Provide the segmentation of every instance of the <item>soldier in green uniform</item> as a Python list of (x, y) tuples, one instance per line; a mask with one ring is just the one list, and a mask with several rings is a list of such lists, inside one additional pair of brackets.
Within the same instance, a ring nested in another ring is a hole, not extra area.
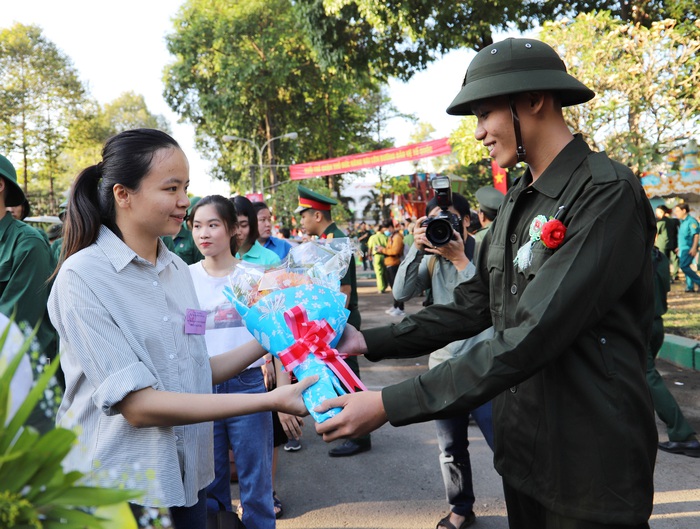
[[(337, 201), (314, 191), (300, 184), (298, 188), (299, 198), (299, 205), (295, 212), (301, 215), (301, 225), (307, 234), (325, 239), (348, 237), (345, 233), (336, 226), (332, 219), (331, 206), (336, 205)], [(355, 264), (353, 260), (350, 265), (346, 274), (341, 280), (341, 291), (347, 296), (346, 307), (350, 312), (348, 323), (359, 330), (361, 323), (361, 318), (359, 310)], [(354, 455), (371, 449), (371, 441), (369, 435), (350, 439), (329, 451), (330, 457), (341, 457)], [(359, 378), (360, 374), (358, 359), (350, 356), (346, 361)]]
[[(192, 233), (188, 226), (187, 221), (182, 223), (179, 233), (174, 237), (167, 236), (163, 237), (163, 241), (171, 252), (173, 252), (189, 265), (198, 262), (204, 258), (197, 248), (192, 236)], [(188, 216), (194, 207), (202, 197), (193, 197), (188, 208)]]
[(477, 213), (481, 227), (474, 235), (476, 242), (476, 249), (478, 250), (479, 245), (484, 238), (490, 226), (495, 219), (504, 197), (503, 193), (493, 187), (487, 186), (478, 189), (475, 195), (479, 205)]
[(348, 327), (338, 348), (342, 354), (366, 353), (368, 360), (419, 356), (494, 325), (495, 336), (418, 377), (374, 392), (369, 391), (328, 399), (320, 409), (340, 406), (344, 411), (315, 427), (328, 441), (369, 432), (388, 422), (396, 426), (462, 414), (492, 399), (495, 437), (494, 466), (502, 477), (510, 529), (647, 529), (653, 505), (653, 478), (658, 439), (652, 403), (645, 379), (646, 351), (654, 311), (651, 256), (655, 233), (654, 214), (638, 179), (626, 166), (610, 160), (605, 153), (593, 153), (581, 136), (570, 132), (561, 107), (584, 103), (596, 95), (567, 72), (564, 63), (550, 45), (526, 38), (504, 40), (481, 49), (469, 66), (461, 90), (448, 109), (448, 114), (477, 116), (475, 137), (502, 168), (527, 163), (525, 174), (508, 190), (496, 219), (481, 244), (474, 277), (456, 287), (453, 304), (434, 305), (391, 326), (355, 332)]
[[(15, 314), (15, 320), (27, 334), (41, 320), (37, 335), (38, 351), (31, 351), (30, 356), (35, 372), (42, 363), (40, 355), (44, 355), (48, 361), (53, 360), (57, 353), (56, 333), (46, 313), (49, 290), (47, 280), (52, 272), (51, 260), (48, 243), (37, 230), (20, 221), (14, 219), (11, 213), (6, 211), (6, 206), (20, 206), (25, 199), (23, 191), (17, 183), (15, 168), (7, 158), (0, 154), (0, 210), (4, 215), (0, 221), (0, 312), (9, 317)], [(29, 423), (42, 431), (52, 428), (55, 420), (54, 413), (53, 400), (40, 403), (30, 418)]]

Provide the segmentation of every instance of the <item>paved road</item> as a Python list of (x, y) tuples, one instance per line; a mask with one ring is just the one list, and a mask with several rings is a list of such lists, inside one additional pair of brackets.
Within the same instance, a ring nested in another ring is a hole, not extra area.
[[(303, 449), (292, 454), (281, 451), (277, 479), (277, 491), (284, 505), (284, 516), (276, 524), (279, 529), (345, 528), (366, 529), (432, 529), (447, 510), (438, 462), (438, 451), (432, 422), (398, 428), (387, 425), (372, 434), (373, 450), (348, 458), (331, 458), (326, 454), (329, 446), (316, 435), (311, 419), (307, 419), (302, 440)], [(652, 529), (700, 529), (700, 459), (662, 453), (658, 455), (655, 479), (656, 496), (651, 525)], [(492, 467), (492, 454), (476, 425), (469, 430), (476, 499), (477, 529), (507, 529), (500, 477)], [(372, 363), (361, 360), (362, 379), (371, 390), (423, 373), (427, 368), (427, 358)], [(686, 409), (696, 429), (700, 430), (700, 373), (681, 370), (663, 363), (661, 369), (673, 392), (683, 392), (683, 402), (694, 404), (694, 409)], [(391, 294), (378, 295), (372, 281), (360, 281), (360, 304), (364, 327), (368, 328), (399, 320), (383, 313), (391, 304)], [(422, 298), (406, 303), (406, 312), (413, 313), (421, 309)], [(659, 422), (660, 439), (665, 439), (665, 430)], [(238, 498), (237, 485), (232, 485), (233, 497)], [(683, 386), (674, 384), (682, 380)]]

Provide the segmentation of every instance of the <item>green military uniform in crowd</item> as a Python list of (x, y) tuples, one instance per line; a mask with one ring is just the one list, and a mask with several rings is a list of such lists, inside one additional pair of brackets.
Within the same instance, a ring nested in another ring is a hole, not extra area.
[(664, 328), (662, 316), (667, 312), (667, 294), (670, 289), (671, 279), (669, 261), (661, 250), (655, 249), (653, 253), (654, 273), (654, 317), (650, 339), (647, 349), (647, 370), (646, 375), (655, 409), (659, 417), (666, 426), (669, 440), (675, 442), (683, 442), (694, 436), (696, 432), (684, 417), (678, 404), (655, 367), (655, 360), (664, 342)]
[(204, 258), (197, 248), (191, 232), (184, 223), (183, 223), (178, 234), (174, 237), (167, 236), (162, 239), (169, 250), (179, 256), (188, 265), (196, 263)]
[[(357, 288), (356, 267), (353, 259), (349, 265), (347, 272), (340, 282), (341, 285), (350, 285), (351, 291), (347, 308), (350, 312), (348, 319), (348, 323), (359, 329), (361, 324), (361, 318), (359, 310), (359, 305)], [(346, 238), (347, 236), (342, 230), (338, 228), (333, 221), (326, 229), (323, 235), (327, 238)]]
[[(478, 189), (475, 195), (481, 211), (488, 213), (491, 217), (495, 218), (504, 198), (504, 194), (492, 187), (487, 186)], [(490, 227), (490, 224), (479, 229), (474, 235), (477, 245), (477, 250), (479, 245), (483, 240)]]
[(671, 270), (671, 277), (674, 278), (678, 275), (679, 263), (678, 256), (675, 251), (678, 247), (678, 236), (680, 225), (680, 221), (676, 218), (667, 215), (662, 218), (657, 220), (657, 235), (655, 245), (666, 256), (669, 261)]
[[(184, 260), (186, 264), (191, 265), (203, 259), (203, 255), (199, 251), (193, 239), (192, 232), (188, 227), (186, 222), (183, 222), (179, 233), (174, 237), (166, 236), (162, 238), (167, 248)], [(202, 197), (193, 197), (187, 212), (189, 217), (194, 207)]]
[[(43, 354), (50, 362), (57, 356), (57, 339), (55, 331), (46, 312), (49, 288), (46, 282), (53, 270), (48, 244), (37, 230), (20, 221), (14, 219), (10, 212), (3, 212), (4, 216), (0, 220), (0, 311), (10, 318), (15, 312), (15, 320), (26, 333), (30, 332), (37, 323), (41, 321), (36, 337), (38, 349), (30, 352), (30, 358), (37, 377), (42, 361), (39, 357)], [(15, 205), (19, 194), (24, 199), (21, 189), (16, 183), (16, 175), (13, 167), (5, 157), (0, 156), (0, 175), (6, 183), (5, 202), (9, 207)], [(42, 400), (32, 414), (28, 422), (43, 432), (53, 427), (55, 410), (51, 408), (55, 403), (50, 399), (46, 402)]]
[[(301, 214), (310, 209), (322, 212), (330, 212), (332, 206), (337, 204), (336, 200), (314, 191), (300, 184), (298, 188), (299, 198), (299, 205), (294, 213)], [(350, 286), (350, 292), (347, 303), (347, 307), (350, 312), (347, 322), (359, 330), (361, 323), (358, 300), (356, 272), (356, 261), (352, 259), (345, 275), (340, 281), (341, 286)], [(333, 457), (348, 456), (371, 449), (371, 440), (369, 434), (361, 437), (346, 440), (343, 444), (330, 450), (329, 455)], [(320, 236), (325, 239), (336, 238), (346, 238), (347, 234), (338, 228), (332, 220)], [(359, 379), (360, 371), (357, 356), (350, 356), (344, 360)]]

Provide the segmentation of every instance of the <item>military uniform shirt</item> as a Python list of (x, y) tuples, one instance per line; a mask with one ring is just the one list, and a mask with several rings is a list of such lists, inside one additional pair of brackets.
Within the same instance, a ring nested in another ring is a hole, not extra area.
[[(653, 473), (658, 440), (653, 409), (645, 378), (646, 348), (653, 315), (651, 252), (656, 227), (651, 208), (637, 178), (624, 166), (612, 162), (603, 154), (593, 154), (580, 136), (574, 137), (533, 184), (529, 171), (509, 190), (496, 219), (478, 251), (475, 277), (456, 288), (452, 305), (434, 305), (392, 326), (363, 331), (371, 360), (422, 355), (452, 341), (472, 336), (494, 323), (495, 337), (475, 345), (468, 354), (445, 362), (421, 376), (383, 389), (382, 398), (391, 424), (400, 425), (460, 415), (494, 398), (495, 467), (509, 485), (563, 516), (609, 524), (642, 524), (649, 518), (653, 503)], [(563, 205), (558, 217), (568, 229), (562, 245), (554, 250), (535, 242), (530, 265), (523, 270), (513, 264), (518, 249), (530, 241), (529, 228), (537, 215), (554, 216)]]
[(149, 387), (159, 391), (207, 394), (212, 390), (212, 375), (204, 335), (185, 334), (186, 309), (200, 309), (187, 264), (159, 243), (156, 265), (141, 258), (110, 230), (103, 225), (95, 243), (71, 256), (62, 265), (49, 298), (49, 314), (60, 336), (62, 365), (66, 380), (66, 389), (57, 419), (59, 426), (77, 430), (78, 442), (64, 461), (65, 469), (87, 472), (85, 480), (92, 485), (127, 488), (145, 491), (137, 503), (147, 506), (193, 506), (197, 501), (197, 494), (214, 479), (213, 456), (213, 427), (211, 421), (181, 426), (135, 428), (115, 408), (127, 394)]
[[(359, 310), (359, 303), (357, 289), (356, 269), (354, 259), (352, 259), (345, 275), (340, 282), (341, 285), (350, 285), (351, 289), (347, 308), (350, 312), (348, 323), (359, 330), (361, 323), (361, 318)], [(325, 229), (323, 235), (327, 236), (332, 235), (333, 239), (342, 238), (347, 238), (347, 235), (333, 222)]]
[(177, 255), (189, 265), (200, 261), (204, 257), (199, 251), (193, 239), (192, 233), (183, 222), (183, 224), (179, 232), (175, 237), (162, 237), (168, 249)]
[(49, 290), (46, 282), (53, 270), (48, 244), (36, 229), (20, 221), (15, 220), (9, 212), (0, 221), (0, 312), (10, 317), (16, 309), (16, 321), (31, 330), (39, 320), (43, 320), (36, 337), (42, 352), (51, 360), (56, 356), (56, 345), (55, 332), (45, 313)]

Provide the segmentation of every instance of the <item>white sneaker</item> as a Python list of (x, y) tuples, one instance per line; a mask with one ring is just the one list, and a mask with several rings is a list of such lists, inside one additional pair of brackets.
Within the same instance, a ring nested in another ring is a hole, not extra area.
[(392, 307), (386, 310), (385, 309), (385, 313), (390, 315), (394, 315), (396, 308), (394, 307)]
[(401, 317), (405, 316), (406, 314), (404, 311), (398, 308), (396, 308), (392, 315), (394, 316)]

